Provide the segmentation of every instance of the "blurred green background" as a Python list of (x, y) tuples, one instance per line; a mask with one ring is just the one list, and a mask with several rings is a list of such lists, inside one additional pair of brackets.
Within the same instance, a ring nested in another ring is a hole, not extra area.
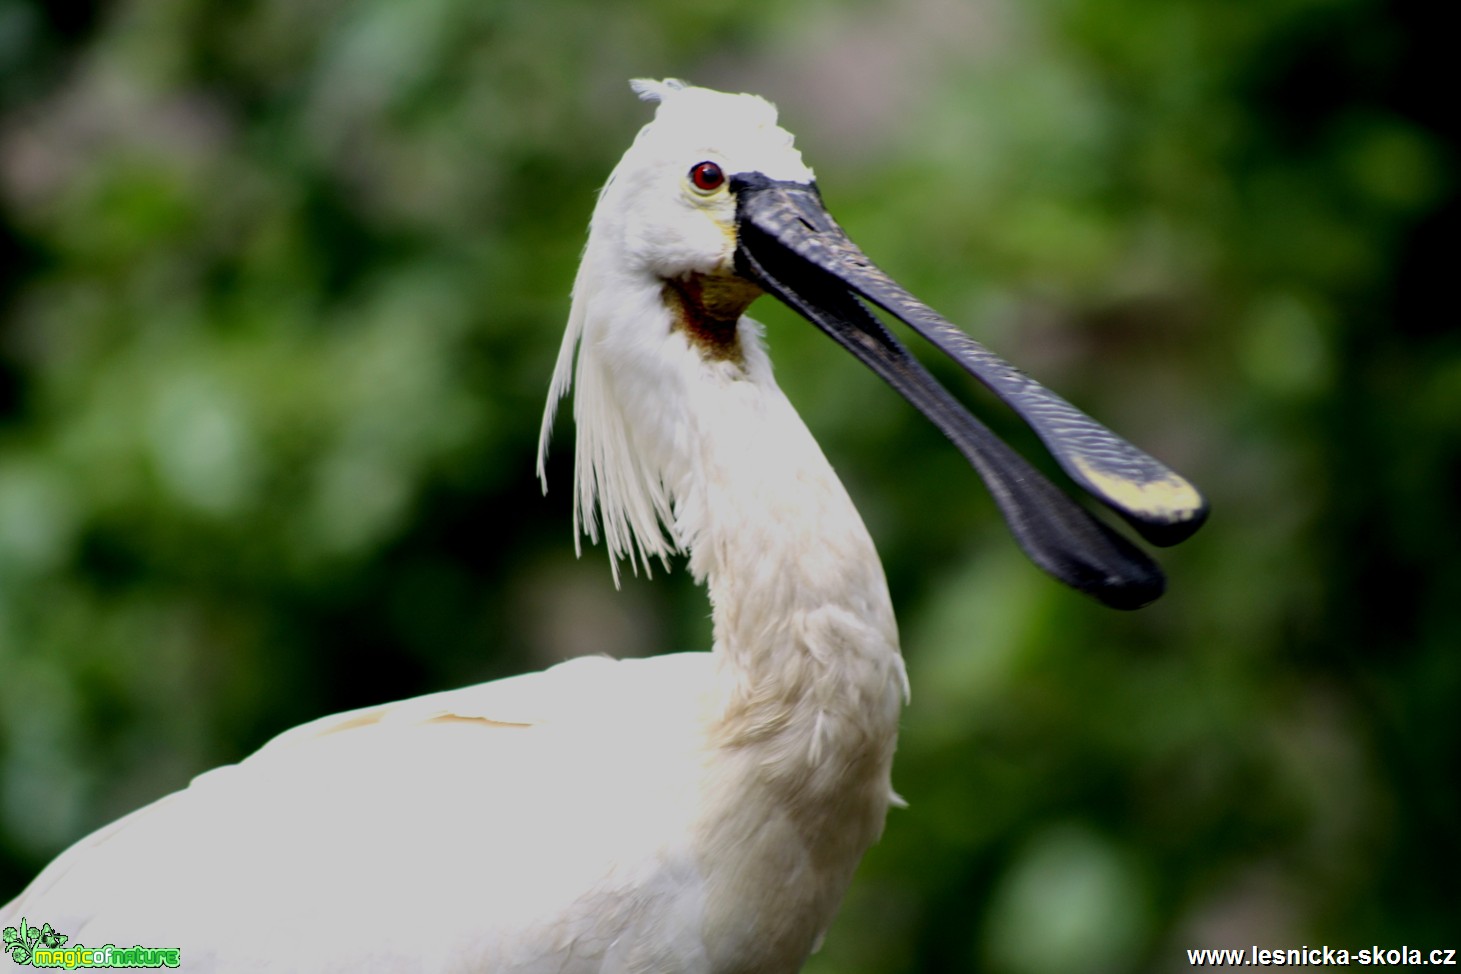
[[(630, 95), (628, 77), (672, 75), (776, 100), (839, 220), (881, 265), (972, 333), (1200, 484), (1213, 500), (1213, 520), (1188, 546), (1164, 553), (1169, 595), (1134, 615), (1105, 610), (1047, 580), (1016, 551), (973, 472), (910, 408), (811, 328), (768, 300), (760, 305), (782, 382), (852, 489), (886, 561), (914, 686), (894, 781), (910, 802), (866, 860), (814, 973), (1186, 971), (1186, 946), (1461, 946), (1461, 558), (1461, 334), (1450, 293), (1456, 256), (1453, 55), (1432, 7), (1374, 0), (914, 0), (910, 2), (363, 0), (0, 2), (0, 901), (76, 837), (319, 714), (517, 672), (589, 650), (628, 654), (708, 647), (707, 604), (682, 571), (613, 588), (601, 549), (574, 560), (570, 524), (571, 436), (561, 421), (545, 499), (531, 475), (538, 420), (594, 193), (649, 112)], [(1033, 440), (959, 374), (939, 373), (1032, 456)]]

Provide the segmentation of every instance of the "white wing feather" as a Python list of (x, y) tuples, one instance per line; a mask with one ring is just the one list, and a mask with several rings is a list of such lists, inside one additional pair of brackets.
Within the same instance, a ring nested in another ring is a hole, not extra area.
[[(578, 659), (539, 673), (325, 718), (286, 732), (240, 764), (207, 772), (183, 790), (129, 815), (74, 845), (0, 913), (5, 925), (48, 922), (74, 945), (180, 947), (186, 969), (194, 971), (486, 971), (515, 974), (703, 969), (703, 947), (685, 935), (699, 929), (700, 875), (689, 849), (696, 797), (683, 789), (696, 775), (699, 713), (711, 674), (709, 654), (682, 654), (645, 660)], [(655, 712), (654, 727), (636, 716)]]

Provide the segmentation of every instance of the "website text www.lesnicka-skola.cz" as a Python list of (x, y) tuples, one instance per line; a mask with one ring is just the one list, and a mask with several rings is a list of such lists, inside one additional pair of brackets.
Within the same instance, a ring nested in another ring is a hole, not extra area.
[(1249, 947), (1225, 948), (1187, 948), (1187, 958), (1191, 967), (1364, 966), (1391, 967), (1420, 966), (1457, 966), (1459, 952), (1454, 948), (1425, 949), (1407, 946), (1387, 948), (1374, 945), (1356, 950), (1323, 946), (1306, 946), (1291, 948), (1265, 948), (1254, 945)]

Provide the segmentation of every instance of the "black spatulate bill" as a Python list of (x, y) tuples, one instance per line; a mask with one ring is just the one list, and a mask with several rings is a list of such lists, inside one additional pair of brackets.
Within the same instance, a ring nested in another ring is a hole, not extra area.
[(1191, 535), (1207, 516), (1205, 501), (1187, 481), (1024, 375), (932, 311), (873, 265), (827, 213), (813, 185), (772, 181), (757, 173), (732, 179), (738, 207), (737, 270), (813, 322), (876, 372), (925, 414), (956, 445), (984, 479), (1018, 543), (1037, 565), (1067, 584), (1115, 608), (1136, 608), (1158, 597), (1165, 586), (1160, 570), (1149, 557), (1071, 500), (977, 420), (935, 380), (859, 300), (858, 294), (904, 321), (982, 381), (1031, 425), (1070, 477), (1128, 521), (1146, 540), (1171, 545)]

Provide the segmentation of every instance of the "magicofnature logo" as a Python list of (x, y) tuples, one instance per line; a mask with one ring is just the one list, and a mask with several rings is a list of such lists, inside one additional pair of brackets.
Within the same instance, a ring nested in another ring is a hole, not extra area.
[(59, 933), (48, 922), (39, 927), (31, 926), (23, 916), (19, 927), (6, 927), (0, 934), (3, 938), (3, 948), (18, 965), (42, 968), (60, 968), (70, 970), (80, 968), (177, 968), (180, 964), (180, 948), (120, 947), (110, 944), (92, 949), (80, 944), (67, 947), (68, 935)]

